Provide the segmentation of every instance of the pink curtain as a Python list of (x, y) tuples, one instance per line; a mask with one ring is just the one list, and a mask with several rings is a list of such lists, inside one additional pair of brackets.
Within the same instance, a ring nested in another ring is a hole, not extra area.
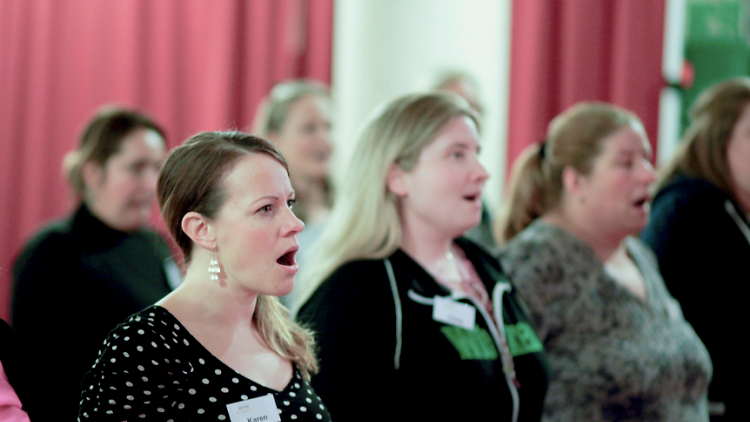
[(512, 21), (510, 103), (508, 146), (508, 171), (520, 152), (531, 143), (540, 141), (545, 137), (547, 125), (552, 118), (576, 102), (590, 100), (610, 102), (635, 112), (642, 120), (655, 151), (658, 122), (659, 93), (664, 83), (661, 70), (665, 4), (663, 0), (519, 0), (513, 2)]
[[(145, 110), (167, 129), (168, 144), (173, 147), (197, 131), (250, 127), (256, 106), (275, 81), (302, 76), (330, 82), (333, 0), (63, 0), (4, 0), (0, 2), (0, 212), (0, 317), (9, 317), (10, 279), (11, 264), (25, 240), (44, 222), (69, 212), (71, 205), (70, 194), (60, 171), (63, 154), (76, 147), (78, 134), (86, 120), (103, 103), (117, 103)], [(75, 282), (62, 273), (59, 282)]]

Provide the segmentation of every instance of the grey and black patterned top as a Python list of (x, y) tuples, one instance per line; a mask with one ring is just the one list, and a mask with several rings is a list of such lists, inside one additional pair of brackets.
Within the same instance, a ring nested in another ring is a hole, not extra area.
[(661, 421), (687, 422), (708, 420), (707, 389), (713, 369), (708, 353), (690, 325), (684, 320), (680, 306), (667, 292), (652, 253), (642, 242), (634, 238), (626, 239), (626, 248), (643, 276), (647, 294), (646, 302), (610, 278), (590, 247), (573, 235), (555, 226), (537, 220), (509, 243), (502, 253), (501, 260), (529, 307), (532, 323), (548, 354), (551, 376), (543, 413), (543, 421)]

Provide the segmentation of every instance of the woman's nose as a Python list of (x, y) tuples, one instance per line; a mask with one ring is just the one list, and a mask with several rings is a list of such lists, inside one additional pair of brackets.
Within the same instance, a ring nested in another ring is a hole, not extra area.
[(300, 232), (304, 229), (305, 225), (294, 213), (291, 209), (288, 209), (288, 214), (287, 216), (288, 220), (285, 225), (285, 235), (289, 235), (296, 234)]
[(642, 178), (649, 184), (653, 183), (656, 179), (655, 170), (653, 166), (649, 160), (645, 159), (644, 158), (641, 171), (642, 173)]
[(482, 182), (486, 181), (489, 177), (489, 174), (484, 166), (481, 162), (477, 156), (475, 159), (475, 177)]
[(332, 131), (330, 127), (326, 127), (326, 128), (320, 130), (319, 138), (321, 143), (325, 144), (328, 149), (331, 150), (333, 149), (334, 142), (332, 134)]

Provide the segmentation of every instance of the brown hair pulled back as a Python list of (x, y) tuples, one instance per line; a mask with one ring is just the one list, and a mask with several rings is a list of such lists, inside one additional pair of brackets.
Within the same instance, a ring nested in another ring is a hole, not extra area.
[(288, 170), (286, 162), (276, 148), (270, 141), (243, 132), (204, 132), (192, 136), (182, 145), (171, 151), (160, 172), (157, 187), (157, 195), (163, 218), (171, 234), (184, 255), (185, 262), (189, 262), (193, 243), (181, 228), (182, 217), (189, 212), (196, 212), (209, 219), (214, 219), (228, 195), (221, 184), (225, 176), (232, 170), (239, 159), (250, 154), (259, 153), (267, 154), (278, 161)]
[[(193, 136), (170, 153), (160, 173), (157, 188), (157, 195), (164, 220), (176, 242), (184, 254), (186, 263), (190, 260), (193, 242), (181, 229), (182, 218), (189, 212), (197, 212), (210, 220), (215, 217), (228, 196), (223, 186), (224, 177), (230, 173), (240, 159), (254, 153), (266, 154), (277, 160), (288, 170), (285, 160), (270, 141), (241, 132), (203, 132)], [(287, 311), (276, 296), (259, 295), (253, 318), (264, 341), (279, 355), (295, 362), (306, 378), (318, 370), (317, 361), (313, 349), (314, 341), (311, 333), (290, 320)]]
[(553, 119), (548, 127), (547, 138), (543, 144), (534, 144), (525, 149), (515, 162), (508, 199), (501, 212), (495, 232), (497, 238), (500, 243), (509, 241), (536, 219), (558, 206), (563, 194), (562, 172), (569, 166), (581, 175), (590, 175), (595, 160), (602, 151), (602, 143), (606, 138), (625, 126), (636, 124), (641, 125), (640, 121), (633, 113), (610, 104), (597, 102), (586, 102), (575, 105)]
[(75, 194), (81, 197), (85, 196), (87, 189), (83, 177), (82, 168), (85, 163), (92, 162), (103, 168), (111, 157), (120, 151), (123, 139), (138, 128), (154, 130), (164, 139), (166, 138), (164, 130), (145, 114), (138, 111), (112, 106), (105, 106), (97, 112), (82, 131), (78, 149), (70, 152), (65, 157), (63, 163), (63, 171)]

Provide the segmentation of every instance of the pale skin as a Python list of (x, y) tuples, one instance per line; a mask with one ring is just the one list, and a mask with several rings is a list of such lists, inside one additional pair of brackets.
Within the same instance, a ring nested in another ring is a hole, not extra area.
[(83, 164), (82, 173), (86, 188), (85, 201), (92, 213), (109, 226), (120, 231), (133, 231), (148, 224), (151, 207), (156, 194), (156, 186), (159, 168), (166, 150), (163, 138), (154, 130), (143, 128), (137, 128), (123, 138), (118, 152), (112, 155), (103, 166), (90, 161)]
[[(293, 372), (291, 362), (272, 351), (262, 339), (252, 318), (255, 310), (257, 295), (245, 295), (241, 297), (230, 297), (229, 291), (215, 284), (211, 286), (204, 283), (189, 281), (199, 277), (208, 278), (207, 274), (200, 270), (192, 272), (188, 270), (183, 286), (158, 303), (174, 315), (205, 348), (225, 364), (244, 376), (262, 385), (278, 391), (282, 391), (291, 379)], [(207, 268), (210, 255), (199, 263), (196, 255), (206, 255), (200, 252), (194, 255), (195, 262), (191, 264), (191, 268)]]
[[(647, 300), (645, 283), (639, 270), (628, 253), (624, 243), (626, 237), (635, 234), (646, 225), (648, 217), (648, 190), (654, 179), (654, 172), (649, 161), (650, 147), (640, 126), (623, 128), (603, 141), (603, 151), (595, 160), (591, 174), (584, 176), (571, 167), (564, 169), (562, 176), (564, 188), (560, 204), (543, 216), (544, 220), (571, 233), (589, 245), (612, 278), (643, 301)], [(608, 208), (603, 208), (603, 204), (612, 205)]]
[[(292, 289), (297, 268), (295, 263), (281, 266), (276, 259), (288, 251), (296, 251), (296, 235), (305, 226), (293, 214), (290, 207), (294, 194), (283, 166), (265, 154), (254, 154), (241, 160), (224, 180), (228, 197), (213, 221), (195, 212), (188, 212), (182, 219), (182, 229), (194, 242), (189, 265), (182, 285), (157, 304), (171, 312), (205, 348), (225, 364), (244, 376), (262, 385), (278, 391), (283, 390), (293, 377), (292, 362), (280, 356), (264, 341), (253, 319), (259, 294), (283, 295)], [(207, 271), (212, 255), (215, 250), (222, 269), (218, 281), (211, 280)], [(258, 244), (259, 251), (248, 251), (254, 244)], [(257, 239), (271, 239), (262, 243)]]
[(401, 248), (423, 266), (439, 272), (443, 279), (461, 281), (456, 261), (447, 259), (447, 254), (454, 246), (453, 240), (478, 224), (481, 218), (481, 197), (483, 185), (489, 176), (479, 161), (479, 139), (475, 124), (467, 117), (457, 117), (450, 121), (422, 151), (417, 164), (411, 171), (405, 171), (393, 163), (389, 172), (387, 183), (390, 190), (400, 197), (399, 209), (402, 231)]

